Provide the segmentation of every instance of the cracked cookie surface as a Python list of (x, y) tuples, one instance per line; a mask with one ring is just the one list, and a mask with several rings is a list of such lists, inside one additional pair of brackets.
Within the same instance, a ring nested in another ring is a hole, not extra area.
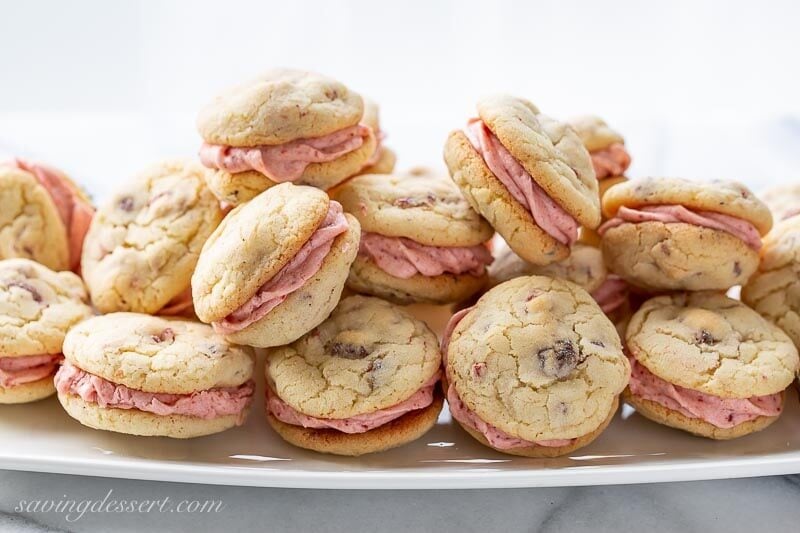
[(607, 230), (601, 240), (602, 251), (607, 267), (630, 283), (646, 290), (725, 290), (735, 285), (745, 283), (758, 266), (758, 253), (738, 238), (724, 231), (683, 223), (640, 222), (636, 223), (625, 223)]
[(624, 139), (621, 134), (609, 127), (607, 123), (599, 117), (592, 115), (584, 115), (568, 120), (569, 124), (577, 134), (588, 151), (592, 152), (605, 149), (615, 143), (624, 144)]
[(580, 243), (576, 243), (572, 248), (570, 255), (564, 260), (542, 266), (529, 263), (522, 259), (508, 247), (504, 245), (495, 253), (495, 261), (489, 268), (490, 285), (494, 286), (517, 277), (534, 275), (547, 276), (566, 280), (576, 284), (590, 293), (599, 288), (608, 276), (608, 272), (604, 263), (601, 251), (595, 247)]
[(82, 258), (82, 272), (94, 304), (100, 312), (129, 311), (155, 313), (187, 289), (203, 244), (222, 219), (222, 212), (217, 199), (205, 185), (205, 175), (210, 172), (198, 163), (184, 160), (167, 160), (151, 166), (122, 188), (106, 203), (99, 208), (93, 219), (84, 243)]
[(716, 292), (697, 292), (655, 297), (647, 301), (632, 317), (626, 332), (626, 345), (632, 356), (656, 376), (679, 386), (724, 398), (744, 398), (773, 394), (784, 390), (793, 380), (799, 364), (797, 350), (785, 333), (743, 303)]
[(316, 73), (290, 69), (274, 69), (266, 72), (256, 78), (226, 90), (215, 97), (200, 111), (197, 121), (198, 130), (207, 143), (237, 146), (277, 145), (297, 139), (323, 136), (357, 124), (364, 114), (364, 105), (361, 97), (336, 80)]
[(589, 154), (578, 135), (568, 124), (557, 121), (543, 114), (530, 101), (505, 95), (496, 95), (478, 100), (477, 107), (479, 117), (504, 146), (551, 198), (582, 225), (596, 227), (600, 221), (600, 209), (597, 182)]
[(63, 351), (65, 358), (87, 372), (133, 389), (155, 393), (187, 394), (218, 387), (236, 387), (252, 379), (255, 361), (252, 348), (232, 344), (213, 332), (210, 326), (192, 321), (151, 316), (135, 313), (113, 313), (92, 318), (71, 329), (64, 341)]
[(800, 216), (795, 216), (778, 223), (764, 240), (759, 268), (742, 289), (742, 300), (782, 329), (800, 350)]
[(7, 357), (61, 353), (64, 337), (68, 330), (80, 322), (92, 316), (92, 311), (88, 303), (88, 295), (81, 279), (70, 271), (55, 272), (42, 265), (27, 259), (10, 259), (0, 261), (0, 356)]
[(571, 282), (540, 276), (517, 278), (499, 285), (486, 293), (454, 328), (447, 350), (446, 361), (448, 375), (462, 401), (482, 419), (513, 436), (532, 441), (577, 438), (591, 433), (607, 420), (609, 413), (629, 379), (630, 366), (623, 354), (620, 339), (614, 327), (587, 292)]
[(440, 370), (441, 358), (437, 338), (427, 325), (404, 310), (380, 299), (360, 296), (352, 296), (342, 300), (326, 321), (291, 345), (272, 349), (268, 353), (266, 373), (269, 384), (284, 401), (301, 413), (318, 418), (346, 418), (369, 413), (393, 406), (409, 398)]
[(19, 257), (31, 259), (57, 271), (69, 269), (69, 251), (68, 234), (57, 208), (50, 194), (31, 173), (11, 166), (0, 164), (0, 259)]
[(764, 203), (768, 206), (776, 222), (795, 216), (800, 215), (800, 183), (793, 183), (773, 187), (761, 192), (759, 196)]
[(198, 318), (208, 323), (220, 320), (249, 300), (257, 290), (290, 261), (316, 230), (329, 210), (329, 199), (324, 192), (314, 188), (284, 183), (271, 188), (230, 212), (204, 244), (192, 280), (193, 297)]
[(359, 221), (363, 230), (391, 237), (405, 237), (427, 246), (473, 246), (487, 241), (493, 235), (493, 229), (479, 214), (472, 209), (453, 182), (443, 176), (411, 174), (399, 175), (362, 175), (349, 180), (336, 191), (335, 197), (343, 206), (346, 211), (352, 213)]

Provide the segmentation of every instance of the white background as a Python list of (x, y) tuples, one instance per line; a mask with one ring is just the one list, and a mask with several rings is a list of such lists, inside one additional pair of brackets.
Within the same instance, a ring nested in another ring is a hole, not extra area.
[(66, 169), (99, 196), (159, 156), (195, 154), (199, 141), (193, 122), (197, 109), (217, 90), (273, 66), (303, 67), (331, 75), (380, 102), (387, 143), (399, 152), (399, 166), (441, 163), (441, 148), (448, 130), (462, 126), (478, 95), (501, 91), (529, 97), (546, 113), (561, 118), (588, 112), (600, 114), (625, 135), (634, 159), (631, 175), (666, 174), (697, 178), (734, 178), (758, 187), (800, 178), (800, 2), (665, 2), (623, 1), (583, 2), (441, 1), (252, 2), (230, 1), (2, 1), (0, 24), (0, 151), (40, 158)]

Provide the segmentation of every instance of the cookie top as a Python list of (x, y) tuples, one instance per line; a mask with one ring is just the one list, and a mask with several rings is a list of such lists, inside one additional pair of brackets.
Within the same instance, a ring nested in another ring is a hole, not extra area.
[(361, 97), (336, 80), (316, 73), (289, 69), (273, 69), (252, 80), (228, 89), (217, 96), (200, 111), (197, 121), (198, 132), (207, 143), (244, 147), (249, 146), (282, 144), (297, 139), (324, 136), (359, 123), (364, 113), (364, 105)]
[(566, 259), (543, 266), (531, 264), (521, 258), (516, 254), (504, 243), (495, 254), (495, 261), (489, 268), (490, 284), (495, 285), (517, 277), (534, 275), (547, 276), (566, 280), (576, 284), (590, 293), (599, 288), (608, 276), (608, 272), (604, 263), (602, 253), (598, 248), (586, 244), (576, 243), (572, 248), (571, 253)]
[(82, 256), (82, 272), (94, 304), (102, 312), (126, 310), (154, 313), (187, 288), (204, 242), (222, 219), (223, 213), (217, 199), (206, 185), (207, 174), (214, 173), (197, 162), (177, 159), (163, 161), (152, 165), (126, 184), (98, 209), (85, 239)]
[(444, 176), (407, 174), (403, 175), (363, 175), (350, 179), (337, 190), (336, 197), (346, 211), (354, 215), (361, 222), (362, 230), (392, 237), (405, 237), (428, 246), (473, 246), (487, 241), (493, 235), (493, 229), (479, 214), (472, 209), (455, 184)]
[(51, 195), (39, 182), (33, 174), (9, 165), (0, 165), (0, 259), (19, 257), (32, 259), (56, 270), (66, 270), (69, 266), (69, 247), (67, 231)]
[(633, 315), (626, 332), (626, 343), (631, 355), (655, 375), (671, 383), (690, 389), (725, 398), (745, 398), (772, 394), (784, 390), (793, 380), (799, 364), (797, 350), (786, 334), (741, 302), (716, 292), (695, 292), (661, 296), (650, 299)]
[(409, 398), (437, 374), (440, 368), (441, 360), (437, 338), (427, 325), (403, 309), (378, 298), (352, 296), (342, 300), (328, 319), (315, 329), (290, 345), (269, 350), (266, 372), (269, 385), (287, 403), (299, 412), (313, 417), (340, 419), (370, 413), (393, 406)]
[(778, 223), (764, 239), (762, 248), (760, 265), (757, 271), (743, 288), (741, 296), (743, 301), (777, 325), (792, 338), (796, 346), (800, 348), (800, 216), (794, 216)]
[(686, 179), (667, 177), (648, 177), (620, 183), (607, 190), (602, 199), (604, 215), (611, 219), (623, 205), (632, 208), (650, 205), (682, 205), (690, 209), (711, 211), (736, 217), (751, 222), (762, 235), (766, 234), (772, 226), (772, 216), (766, 205), (760, 200), (745, 186), (737, 182), (716, 180), (708, 182), (691, 181)]
[(329, 199), (325, 192), (312, 187), (283, 183), (267, 190), (229, 213), (205, 243), (191, 281), (195, 309), (199, 318), (205, 322), (218, 321), (248, 301), (258, 289), (294, 257), (323, 221), (329, 209)]
[(71, 272), (55, 272), (40, 264), (27, 259), (8, 259), (0, 261), (0, 357), (57, 354), (61, 352), (64, 337), (68, 329), (93, 314), (88, 302), (88, 295), (80, 278)]
[(776, 222), (793, 216), (800, 215), (800, 182), (776, 186), (763, 191), (758, 195), (761, 199), (770, 209)]
[(598, 116), (590, 115), (586, 115), (572, 118), (568, 122), (578, 135), (589, 152), (593, 152), (607, 148), (615, 143), (624, 144), (624, 138), (617, 132), (609, 127), (607, 123)]
[(379, 107), (376, 102), (366, 97), (362, 97), (363, 105), (363, 115), (360, 121), (361, 123), (366, 125), (371, 128), (376, 135), (381, 131), (380, 124), (380, 120)]
[(64, 340), (63, 354), (66, 359), (87, 372), (133, 389), (154, 393), (188, 394), (197, 391), (220, 387), (236, 387), (252, 379), (255, 357), (252, 348), (230, 344), (222, 336), (215, 334), (210, 326), (192, 321), (123, 312), (94, 317), (71, 329)]
[(531, 441), (580, 437), (594, 431), (607, 417), (617, 397), (627, 384), (630, 368), (615, 328), (586, 291), (567, 281), (540, 276), (516, 278), (497, 286), (485, 294), (453, 329), (446, 355), (447, 374), (462, 401), (483, 420), (514, 436)]
[(589, 154), (576, 132), (568, 125), (544, 116), (530, 101), (506, 95), (499, 95), (482, 98), (477, 104), (479, 117), (500, 142), (554, 201), (583, 225), (596, 228), (600, 221), (600, 208), (597, 182)]

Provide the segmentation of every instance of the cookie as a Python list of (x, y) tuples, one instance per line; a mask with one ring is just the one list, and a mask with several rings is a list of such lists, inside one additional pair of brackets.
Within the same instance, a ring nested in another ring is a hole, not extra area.
[(444, 304), (466, 299), (484, 286), (487, 280), (486, 267), (493, 260), (486, 244), (493, 234), (491, 226), (473, 210), (454, 184), (444, 177), (420, 173), (396, 175), (362, 175), (349, 180), (335, 191), (335, 197), (346, 211), (358, 219), (363, 231), (358, 253), (348, 278), (348, 287), (355, 291), (382, 297), (402, 304), (420, 302)]
[(528, 263), (513, 252), (506, 244), (502, 243), (495, 252), (495, 261), (489, 268), (490, 287), (493, 287), (507, 281), (518, 277), (536, 275), (563, 279), (574, 283), (590, 293), (600, 288), (608, 275), (600, 250), (594, 247), (578, 243), (573, 246), (570, 256), (563, 260), (545, 266)]
[(337, 304), (350, 267), (356, 256), (361, 232), (358, 221), (350, 215), (345, 215), (340, 204), (330, 200), (324, 192), (315, 188), (284, 183), (271, 188), (230, 212), (204, 245), (191, 283), (195, 310), (201, 321), (214, 325), (215, 330), (233, 342), (260, 347), (278, 346), (292, 342), (321, 323)]
[(435, 424), (443, 400), (437, 386), (440, 378), (441, 354), (436, 336), (425, 324), (404, 310), (386, 301), (371, 297), (351, 296), (341, 301), (327, 320), (291, 345), (271, 349), (268, 353), (266, 370), (268, 420), (275, 430), (292, 444), (317, 451), (342, 455), (359, 455), (396, 447), (417, 438)]
[(610, 270), (632, 284), (649, 291), (674, 290), (726, 290), (732, 286), (745, 283), (757, 267), (761, 237), (772, 227), (771, 215), (767, 207), (744, 186), (734, 182), (697, 182), (676, 178), (644, 178), (615, 185), (603, 196), (603, 210), (608, 219), (599, 229), (605, 261)]
[(71, 272), (55, 272), (40, 264), (27, 259), (9, 259), (0, 261), (0, 404), (30, 402), (47, 397), (54, 393), (53, 376), (61, 356), (64, 337), (69, 329), (92, 315), (87, 293), (80, 278)]
[(94, 211), (89, 199), (77, 185), (61, 171), (41, 164), (19, 159), (0, 164), (0, 259), (20, 257), (32, 259), (56, 271), (65, 270), (78, 271), (83, 241)]
[(764, 203), (769, 207), (775, 221), (780, 221), (800, 214), (800, 183), (796, 182), (794, 183), (775, 186), (761, 192), (759, 196)]
[(205, 176), (211, 172), (195, 162), (175, 159), (161, 161), (150, 166), (116, 192), (99, 209), (91, 224), (84, 243), (82, 271), (94, 305), (100, 312), (130, 311), (154, 314), (166, 308), (174, 315), (192, 306), (187, 290), (203, 244), (222, 220), (223, 213), (218, 201), (205, 185)]
[(361, 122), (371, 128), (376, 139), (376, 146), (375, 151), (359, 174), (392, 174), (396, 163), (396, 153), (384, 145), (385, 133), (380, 127), (379, 110), (378, 105), (373, 101), (364, 97), (364, 114)]
[(254, 391), (253, 372), (256, 359), (251, 348), (234, 345), (214, 333), (211, 327), (192, 321), (121, 312), (92, 318), (71, 329), (65, 338), (63, 351), (65, 360), (54, 379), (60, 402), (70, 416), (92, 428), (136, 435), (188, 438), (216, 433), (243, 423), (246, 418)]
[(800, 348), (800, 217), (795, 216), (778, 223), (764, 239), (758, 271), (750, 279), (742, 290), (741, 297), (743, 301), (783, 330), (793, 341), (796, 347)]
[[(374, 157), (378, 142), (372, 128), (362, 122), (364, 115), (364, 104), (361, 97), (336, 80), (315, 73), (286, 69), (276, 69), (267, 72), (257, 78), (224, 91), (203, 108), (198, 116), (197, 125), (204, 142), (200, 150), (200, 160), (209, 168), (226, 172), (229, 176), (219, 175), (212, 179), (212, 189), (221, 193), (220, 198), (232, 204), (231, 200), (246, 201), (248, 193), (262, 185), (261, 193), (273, 183), (290, 182), (328, 189), (377, 161)], [(267, 180), (258, 180), (253, 172), (260, 174)], [(233, 184), (242, 177), (243, 185)]]
[(762, 429), (777, 419), (783, 409), (784, 391), (792, 382), (800, 364), (797, 350), (785, 333), (742, 303), (717, 292), (695, 292), (658, 296), (647, 301), (632, 317), (626, 332), (626, 346), (631, 358), (632, 372), (627, 398), (644, 416), (662, 424), (714, 439), (734, 438)]
[[(596, 177), (599, 181), (615, 177), (621, 177), (631, 164), (631, 158), (625, 146), (623, 137), (617, 132), (609, 127), (605, 121), (596, 116), (587, 115), (575, 118), (569, 121), (570, 126), (574, 129), (589, 152)], [(601, 190), (600, 197), (604, 195)]]
[(444, 158), (453, 179), (469, 202), (497, 231), (520, 257), (534, 264), (546, 264), (564, 259), (569, 255), (569, 247), (576, 241), (579, 225), (596, 228), (601, 221), (597, 182), (588, 153), (572, 128), (541, 114), (535, 106), (526, 100), (508, 96), (494, 96), (478, 101), (478, 117), (469, 121), (466, 129), (452, 132), (445, 143)]
[(469, 432), (483, 434), (483, 442), (501, 452), (536, 457), (547, 457), (570, 452), (594, 439), (615, 413), (619, 395), (626, 386), (630, 370), (615, 328), (586, 291), (568, 281), (540, 276), (516, 278), (496, 286), (479, 299), (476, 305), (453, 316), (446, 330), (443, 341), (448, 401), (453, 417)]

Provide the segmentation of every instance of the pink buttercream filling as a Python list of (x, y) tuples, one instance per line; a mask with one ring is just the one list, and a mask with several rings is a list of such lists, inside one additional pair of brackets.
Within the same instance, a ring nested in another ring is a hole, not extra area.
[(331, 249), (334, 239), (348, 229), (348, 224), (341, 205), (335, 201), (330, 201), (329, 210), (324, 220), (294, 257), (279, 270), (277, 274), (260, 287), (249, 300), (222, 320), (211, 324), (218, 333), (227, 334), (239, 331), (262, 318), (281, 303), (293, 292), (301, 287), (316, 274)]
[(373, 153), (363, 166), (362, 168), (366, 168), (375, 164), (380, 160), (382, 154), (383, 148), (383, 142), (387, 134), (379, 130), (373, 130), (374, 135), (376, 140), (376, 147)]
[(265, 145), (250, 147), (236, 147), (224, 145), (214, 145), (205, 143), (200, 147), (199, 156), (201, 161), (206, 167), (220, 169), (233, 173), (256, 170), (276, 182), (296, 181), (300, 178), (308, 165), (314, 163), (330, 162), (361, 147), (369, 136), (371, 131), (369, 127), (362, 124), (358, 124), (321, 137), (301, 139), (278, 145)]
[(109, 381), (99, 376), (88, 373), (66, 360), (55, 374), (55, 385), (58, 393), (76, 395), (88, 402), (95, 403), (104, 408), (127, 409), (135, 409), (163, 416), (170, 415), (182, 415), (200, 418), (207, 420), (222, 416), (239, 415), (239, 423), (243, 423), (246, 410), (251, 401), (255, 386), (254, 382), (249, 381), (237, 387), (214, 388), (186, 394), (152, 393), (133, 389)]
[(469, 121), (465, 132), (470, 142), (483, 158), (487, 166), (508, 190), (515, 200), (530, 212), (536, 224), (560, 243), (570, 245), (577, 240), (579, 226), (576, 220), (552, 199), (547, 194), (486, 126), (480, 119), (474, 118)]
[(622, 143), (614, 143), (606, 148), (589, 153), (598, 180), (609, 177), (622, 175), (631, 163), (631, 158), (625, 147)]
[(67, 231), (69, 254), (69, 269), (78, 273), (80, 264), (81, 254), (84, 239), (94, 214), (94, 208), (80, 197), (72, 184), (59, 172), (46, 166), (33, 163), (16, 157), (11, 163), (15, 167), (33, 174), (50, 195), (59, 213), (61, 219)]
[(669, 409), (676, 411), (690, 418), (699, 418), (719, 428), (730, 428), (762, 416), (778, 416), (782, 409), (782, 397), (780, 393), (743, 399), (722, 398), (672, 384), (652, 373), (633, 357), (629, 357), (631, 363), (632, 371), (629, 387), (632, 394), (657, 403)]
[(374, 429), (400, 417), (409, 412), (425, 408), (433, 403), (435, 387), (442, 375), (439, 371), (423, 384), (421, 388), (407, 399), (393, 406), (372, 412), (341, 419), (318, 418), (301, 413), (282, 400), (268, 385), (266, 389), (267, 403), (267, 411), (281, 421), (288, 424), (316, 429), (334, 429), (344, 433), (353, 434), (362, 433)]
[[(535, 445), (546, 447), (560, 447), (572, 444), (575, 439), (557, 439), (530, 441), (513, 436), (485, 421), (465, 405), (458, 395), (452, 379), (448, 372), (448, 388), (446, 396), (452, 416), (461, 423), (479, 432), (484, 436), (491, 446), (497, 449), (509, 449), (534, 446)], [(447, 370), (447, 353), (450, 337), (456, 326), (473, 307), (456, 312), (450, 319), (443, 333), (442, 344), (443, 364)]]
[(618, 276), (610, 273), (606, 279), (591, 295), (600, 307), (603, 312), (607, 314), (615, 310), (626, 302), (628, 295), (628, 285), (623, 279)]
[(718, 230), (724, 231), (733, 235), (755, 250), (759, 250), (762, 244), (760, 234), (753, 224), (737, 217), (710, 211), (693, 211), (681, 205), (655, 205), (636, 208), (620, 207), (616, 215), (598, 228), (598, 232), (601, 236), (610, 229), (625, 223), (638, 223), (652, 221), (667, 223), (686, 223)]
[(38, 381), (52, 375), (56, 370), (58, 363), (62, 358), (62, 354), (44, 354), (40, 355), (34, 355), (14, 357), (6, 357), (0, 356), (0, 387), (7, 388), (27, 383)]
[(424, 245), (405, 237), (388, 237), (376, 233), (364, 232), (361, 238), (359, 254), (369, 258), (382, 270), (397, 278), (407, 279), (417, 274), (425, 276), (438, 276), (446, 273), (479, 276), (483, 275), (486, 267), (494, 260), (486, 245), (477, 245), (466, 247), (444, 247)]

